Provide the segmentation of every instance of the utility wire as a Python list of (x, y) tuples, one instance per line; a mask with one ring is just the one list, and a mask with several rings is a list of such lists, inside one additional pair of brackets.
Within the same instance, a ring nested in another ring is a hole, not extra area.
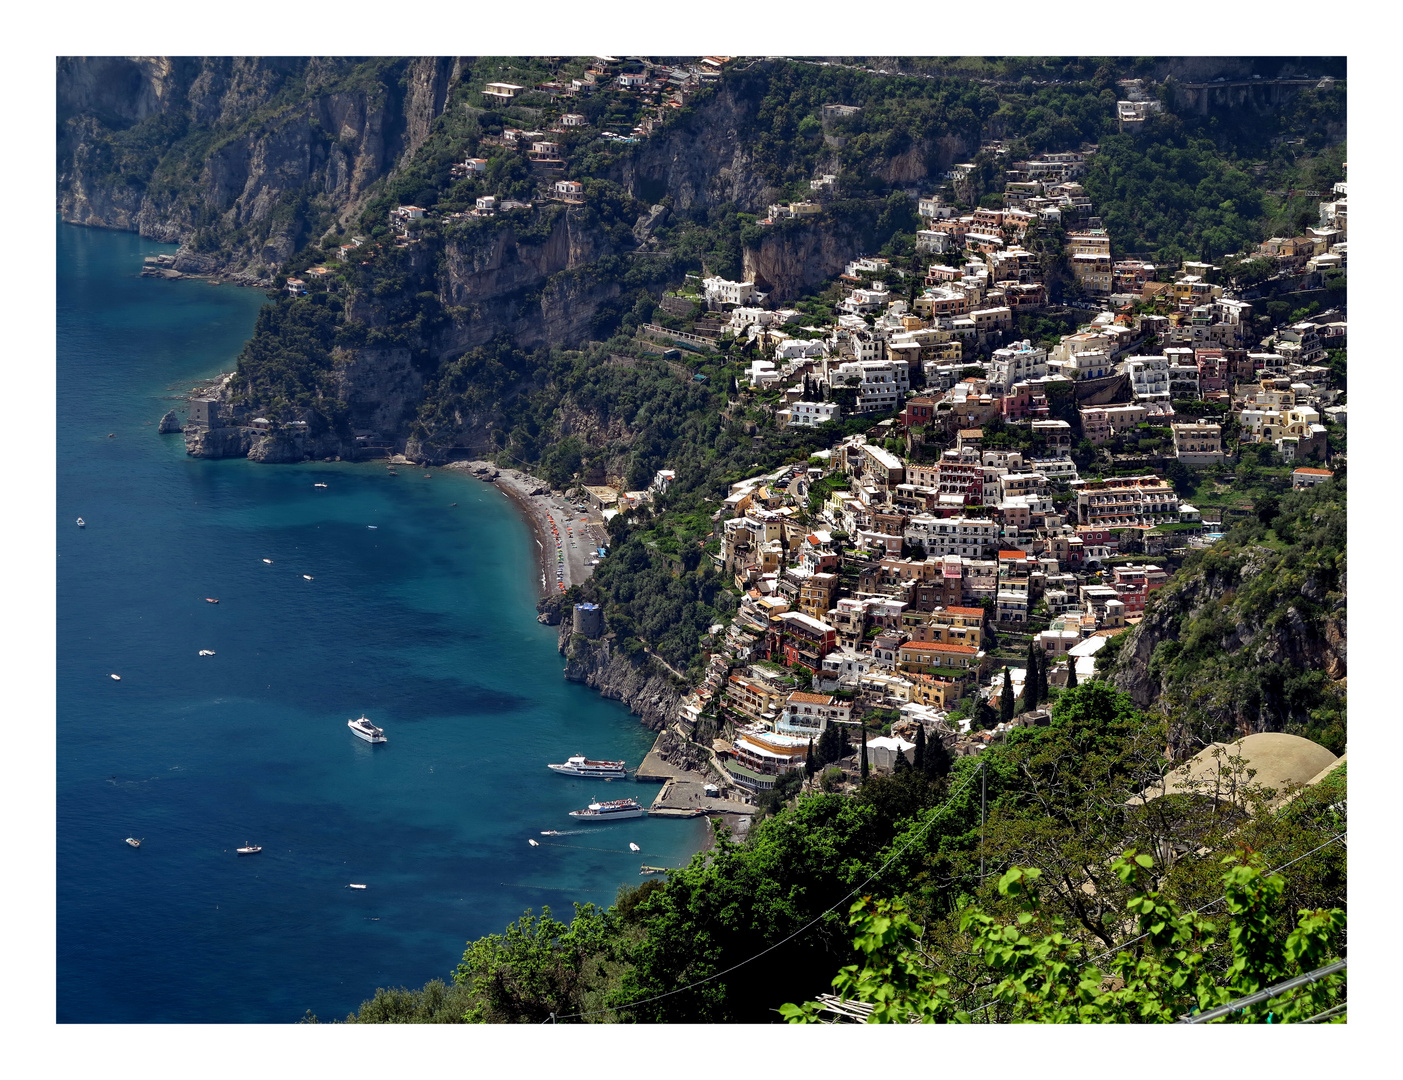
[(1347, 959), (1340, 959), (1308, 973), (1283, 981), (1265, 989), (1239, 998), (1226, 1004), (1207, 1011), (1180, 1018), (1178, 1023), (1189, 1024), (1205, 1023), (1268, 1000), (1289, 990), (1308, 985), (1347, 968)]
[(1299, 1023), (1314, 1023), (1333, 1016), (1338, 1013), (1347, 1008), (1347, 1002), (1342, 1002), (1337, 1005), (1302, 1021)]
[[(827, 915), (852, 898), (887, 869), (891, 864), (921, 837), (973, 779), (976, 772), (972, 772), (940, 807), (936, 808), (923, 826), (879, 868), (852, 890), (799, 929), (756, 954), (726, 969), (672, 990), (614, 1007), (584, 1011), (580, 1013), (554, 1016), (550, 1022), (579, 1018), (609, 1012), (618, 1012), (684, 992), (727, 975), (775, 950), (807, 931)], [(981, 761), (978, 772), (982, 774), (983, 766)]]

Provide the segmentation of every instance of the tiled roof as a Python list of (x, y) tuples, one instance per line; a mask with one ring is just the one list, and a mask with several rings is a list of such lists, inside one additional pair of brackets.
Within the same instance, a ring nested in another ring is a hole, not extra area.
[(936, 642), (925, 643), (909, 642), (901, 646), (902, 650), (933, 652), (940, 652), (952, 654), (974, 656), (978, 651), (975, 647), (961, 645), (940, 643)]
[(788, 696), (788, 701), (806, 704), (832, 705), (835, 700), (832, 696), (802, 692), (793, 692)]

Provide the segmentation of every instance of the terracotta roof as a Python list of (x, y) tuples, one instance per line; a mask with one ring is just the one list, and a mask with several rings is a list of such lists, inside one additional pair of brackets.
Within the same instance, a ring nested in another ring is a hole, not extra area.
[(961, 615), (978, 616), (982, 617), (985, 611), (981, 608), (963, 607), (951, 606), (943, 609), (948, 612)]
[(836, 700), (830, 695), (825, 695), (802, 692), (793, 692), (788, 696), (788, 701), (809, 704), (832, 705)]
[(1021, 550), (1000, 550), (997, 557), (1001, 560), (1006, 559), (1027, 559), (1027, 553)]
[(1331, 470), (1308, 467), (1303, 467), (1293, 470), (1293, 475), (1298, 474), (1316, 475), (1333, 476), (1333, 471)]
[(925, 643), (909, 642), (899, 647), (903, 650), (934, 652), (941, 652), (953, 654), (974, 656), (979, 651), (971, 646), (948, 644), (935, 642)]

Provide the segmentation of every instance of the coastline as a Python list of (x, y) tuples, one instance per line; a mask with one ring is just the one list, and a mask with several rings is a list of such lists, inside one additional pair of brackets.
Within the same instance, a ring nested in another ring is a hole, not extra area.
[(480, 474), (479, 478), (497, 488), (517, 506), (527, 523), (536, 544), (535, 579), (541, 597), (558, 594), (587, 579), (593, 571), (588, 559), (605, 534), (602, 515), (591, 509), (579, 513), (563, 493), (554, 491), (542, 480), (515, 469), (499, 467), (487, 461), (452, 462), (444, 467)]

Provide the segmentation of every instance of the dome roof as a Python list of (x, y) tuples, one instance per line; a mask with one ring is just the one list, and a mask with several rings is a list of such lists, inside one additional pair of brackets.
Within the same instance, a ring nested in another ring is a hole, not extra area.
[(1339, 760), (1328, 749), (1308, 739), (1284, 733), (1257, 733), (1231, 743), (1213, 743), (1165, 776), (1161, 782), (1148, 788), (1131, 802), (1140, 802), (1166, 794), (1193, 793), (1219, 798), (1231, 798), (1237, 788), (1244, 785), (1259, 785), (1280, 790), (1292, 784), (1306, 784), (1318, 781)]

